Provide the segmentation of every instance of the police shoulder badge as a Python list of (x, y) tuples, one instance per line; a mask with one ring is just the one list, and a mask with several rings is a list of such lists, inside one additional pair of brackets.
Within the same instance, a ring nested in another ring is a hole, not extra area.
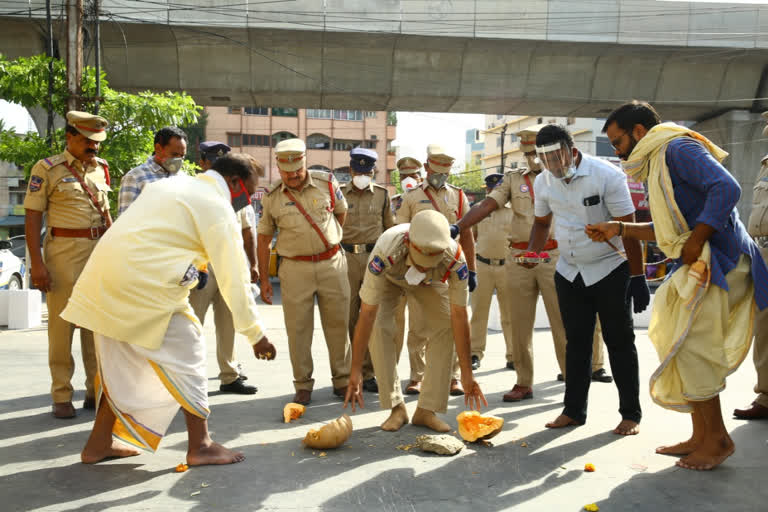
[(369, 263), (368, 268), (371, 273), (375, 275), (381, 274), (384, 269), (385, 265), (382, 259), (378, 256), (374, 256)]
[(35, 175), (34, 175), (30, 177), (29, 187), (29, 191), (32, 192), (36, 192), (40, 190), (42, 185), (44, 181), (42, 177)]
[(456, 271), (457, 277), (458, 275), (459, 280), (466, 280), (468, 277), (468, 268), (466, 264), (466, 263), (460, 266)]

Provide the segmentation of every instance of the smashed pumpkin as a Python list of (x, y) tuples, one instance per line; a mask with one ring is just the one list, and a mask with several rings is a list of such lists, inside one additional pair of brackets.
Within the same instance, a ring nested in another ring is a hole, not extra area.
[(304, 413), (307, 408), (303, 405), (296, 403), (289, 403), (285, 405), (283, 412), (284, 418), (284, 423), (290, 423), (290, 421), (300, 418)]
[(350, 417), (346, 414), (339, 418), (330, 422), (319, 429), (320, 430), (311, 429), (307, 434), (303, 441), (306, 446), (318, 449), (329, 449), (338, 447), (348, 440), (351, 435), (353, 428)]
[(482, 416), (478, 411), (466, 411), (461, 413), (457, 416), (458, 428), (459, 433), (464, 440), (471, 442), (488, 439), (492, 438), (501, 431), (504, 423), (504, 419), (496, 416)]

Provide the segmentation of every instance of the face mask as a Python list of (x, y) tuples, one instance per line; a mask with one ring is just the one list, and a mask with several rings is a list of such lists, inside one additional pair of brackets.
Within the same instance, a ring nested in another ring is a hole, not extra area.
[(361, 190), (369, 186), (371, 182), (371, 176), (367, 175), (355, 175), (352, 179), (354, 186)]
[(415, 179), (411, 177), (406, 177), (401, 181), (401, 185), (404, 191), (405, 190), (409, 190), (418, 186), (418, 181)]
[[(251, 204), (251, 200), (246, 188), (242, 180), (238, 178), (239, 188), (236, 193), (230, 189), (231, 194), (232, 206), (235, 212), (239, 211)], [(234, 186), (237, 188), (237, 185)]]
[(170, 158), (161, 163), (161, 166), (168, 172), (172, 174), (178, 172), (181, 168), (183, 164), (183, 158), (179, 157), (173, 157), (175, 158)]
[(419, 285), (423, 281), (426, 276), (426, 273), (420, 271), (414, 266), (410, 266), (408, 270), (405, 275), (405, 279), (409, 285), (414, 285), (412, 286)]
[(527, 163), (529, 169), (534, 172), (538, 172), (542, 170), (541, 160), (537, 156), (533, 156), (526, 155), (526, 159)]
[(442, 188), (446, 182), (448, 178), (448, 174), (437, 173), (433, 173), (427, 177), (427, 181), (433, 188), (438, 189)]

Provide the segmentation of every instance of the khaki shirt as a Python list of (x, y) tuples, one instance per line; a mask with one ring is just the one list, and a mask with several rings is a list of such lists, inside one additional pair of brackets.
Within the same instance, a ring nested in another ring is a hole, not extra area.
[(404, 278), (411, 264), (404, 238), (411, 224), (401, 224), (390, 229), (383, 233), (373, 249), (360, 293), (361, 300), (370, 305), (380, 305), (383, 291), (389, 286), (395, 286), (405, 289), (421, 286), (446, 287), (449, 289), (450, 304), (466, 306), (468, 295), (468, 270), (465, 258), (457, 242), (452, 240), (449, 248), (445, 251), (443, 260), (434, 268), (428, 271), (424, 280), (418, 285), (409, 285)]
[(24, 203), (25, 209), (47, 212), (47, 223), (49, 227), (77, 229), (104, 226), (104, 220), (77, 178), (68, 170), (67, 165), (80, 175), (97, 200), (102, 209), (109, 211), (108, 194), (111, 190), (106, 181), (105, 173), (106, 162), (100, 159), (97, 166), (86, 168), (83, 176), (83, 164), (66, 150), (62, 153), (39, 161), (33, 166)]
[(272, 236), (278, 230), (276, 248), (279, 255), (287, 257), (308, 256), (325, 252), (327, 248), (318, 234), (285, 192), (290, 192), (315, 222), (331, 246), (338, 245), (342, 236), (342, 228), (334, 215), (347, 212), (347, 202), (332, 174), (322, 171), (308, 171), (307, 180), (299, 191), (290, 189), (281, 182), (276, 183), (262, 201), (263, 214), (256, 231), (260, 235)]
[(476, 225), (476, 254), (485, 258), (492, 259), (501, 259), (505, 258), (509, 242), (509, 237), (514, 221), (517, 217), (513, 209), (507, 206), (502, 206)]
[(488, 196), (496, 201), (500, 208), (509, 202), (514, 215), (511, 221), (508, 238), (510, 243), (528, 243), (534, 220), (534, 197), (533, 184), (538, 174), (526, 168), (522, 168), (506, 172), (502, 182), (492, 190)]
[(391, 209), (389, 193), (384, 187), (371, 183), (364, 190), (360, 190), (350, 183), (339, 186), (348, 204), (347, 216), (343, 228), (343, 235), (342, 242), (350, 244), (363, 244), (374, 243), (383, 232), (394, 225), (394, 215)]
[(402, 205), (396, 213), (396, 224), (409, 223), (415, 214), (424, 210), (435, 210), (434, 206), (425, 191), (429, 191), (438, 206), (438, 211), (445, 216), (450, 224), (455, 224), (469, 209), (469, 203), (466, 196), (460, 188), (447, 184), (439, 190), (435, 190), (426, 181), (419, 186), (403, 194)]
[(768, 236), (768, 154), (761, 162), (762, 166), (753, 191), (752, 207), (747, 228), (750, 235), (754, 237), (763, 237)]

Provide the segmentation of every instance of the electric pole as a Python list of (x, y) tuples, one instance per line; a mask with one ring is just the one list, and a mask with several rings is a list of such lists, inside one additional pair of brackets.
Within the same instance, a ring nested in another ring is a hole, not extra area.
[(505, 156), (504, 152), (505, 138), (507, 127), (506, 121), (501, 131), (501, 163), (499, 173), (504, 174), (505, 172)]
[(82, 41), (83, 0), (67, 0), (67, 87), (68, 91), (67, 104), (67, 110), (79, 110), (81, 89), (80, 84), (83, 64)]

